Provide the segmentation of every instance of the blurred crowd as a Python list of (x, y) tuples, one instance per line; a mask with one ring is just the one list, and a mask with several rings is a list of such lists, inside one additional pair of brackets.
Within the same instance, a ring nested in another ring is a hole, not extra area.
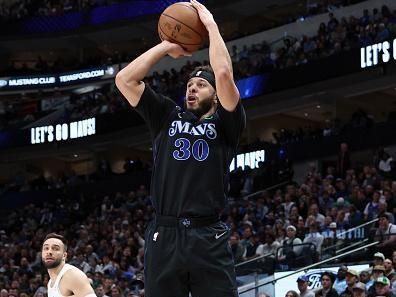
[[(126, 0), (56, 0), (0, 0), (0, 22), (7, 23), (22, 20), (29, 17), (38, 16), (55, 16), (62, 15), (69, 12), (91, 9), (97, 7), (110, 5), (114, 3), (122, 2)], [(304, 17), (340, 8), (349, 5), (364, 1), (366, 0), (308, 0), (306, 9), (307, 8), (305, 13), (292, 16), (285, 18), (285, 22), (295, 21), (297, 18)], [(278, 23), (275, 25), (283, 25)]]
[(100, 6), (108, 5), (115, 2), (121, 2), (114, 0), (57, 0), (0, 0), (0, 17), (1, 23), (6, 23), (16, 21), (35, 16), (51, 16), (62, 15), (69, 12), (89, 9)]
[[(396, 177), (392, 173), (395, 167), (391, 153), (381, 148), (370, 165), (356, 166), (352, 164), (347, 145), (341, 145), (336, 166), (324, 168), (323, 172), (314, 166), (310, 167), (301, 183), (293, 182), (293, 170), (290, 160), (284, 159), (281, 164), (261, 162), (257, 168), (237, 169), (230, 174), (229, 206), (220, 217), (231, 229), (230, 245), (236, 263), (257, 259), (254, 265), (266, 273), (300, 267), (336, 255), (337, 249), (367, 238), (378, 242), (370, 268), (358, 272), (341, 265), (337, 275), (326, 273), (321, 274), (321, 287), (311, 292), (307, 291), (310, 280), (303, 276), (297, 279), (299, 292), (289, 291), (285, 297), (340, 296), (395, 296), (396, 234), (395, 216), (396, 212)], [(54, 199), (41, 204), (28, 204), (3, 215), (0, 233), (0, 297), (46, 297), (48, 276), (41, 264), (41, 243), (46, 234), (52, 232), (61, 233), (69, 240), (68, 262), (78, 267), (88, 275), (98, 297), (129, 297), (144, 296), (144, 231), (153, 214), (149, 193), (143, 184), (128, 192), (118, 191), (116, 187), (111, 195), (94, 193), (75, 195), (68, 191), (77, 185), (99, 182), (113, 175), (104, 161), (95, 176), (81, 177), (71, 174), (55, 179), (42, 176), (36, 180), (11, 183), (2, 186), (1, 196), (14, 192), (57, 191)], [(364, 12), (362, 17), (337, 20), (330, 12), (328, 24), (321, 24), (317, 36), (299, 39), (285, 38), (283, 47), (273, 51), (265, 42), (249, 47), (230, 49), (237, 79), (270, 70), (297, 66), (350, 48), (388, 39), (396, 33), (396, 13), (384, 7), (378, 10)], [(75, 118), (87, 115), (115, 112), (126, 108), (124, 99), (111, 87), (86, 94), (68, 97), (63, 108)], [(188, 63), (178, 72), (174, 69), (161, 74), (155, 73), (147, 80), (154, 88), (175, 98), (179, 97), (187, 75), (198, 63)], [(49, 103), (44, 110), (40, 97), (36, 97), (36, 110), (24, 114), (17, 104), (4, 103), (0, 111), (2, 128), (17, 122), (17, 118), (29, 123), (36, 119), (38, 112), (48, 113), (57, 109)], [(6, 5), (14, 5), (13, 10), (23, 16), (27, 5), (42, 5), (39, 1), (16, 1), (0, 1), (0, 14), (4, 14)], [(284, 130), (273, 136), (280, 143), (304, 140), (304, 133), (294, 133)], [(127, 161), (124, 168), (126, 174), (151, 171), (149, 167)], [(353, 125), (370, 125), (360, 116)], [(368, 261), (362, 255), (357, 253), (351, 260)], [(354, 229), (358, 224), (373, 221), (368, 227)], [(45, 1), (55, 6), (73, 2)], [(98, 5), (99, 1), (89, 1), (86, 5)], [(322, 130), (307, 133), (314, 135), (326, 132)], [(279, 183), (283, 183), (271, 190), (264, 190)], [(328, 127), (327, 133), (334, 133), (334, 128)]]
[(20, 95), (21, 101), (13, 95), (4, 97), (0, 102), (0, 130), (9, 129), (26, 125), (50, 115), (52, 120), (65, 121), (79, 120), (104, 114), (113, 114), (122, 111), (128, 111), (130, 108), (127, 102), (115, 88), (114, 82), (90, 92), (80, 94), (67, 92), (62, 92), (58, 90), (50, 94), (38, 93), (29, 93)]
[[(318, 34), (314, 36), (304, 36), (300, 39), (289, 37), (283, 40), (283, 47), (273, 48), (263, 41), (250, 47), (246, 46), (239, 48), (233, 46), (230, 50), (231, 57), (233, 62), (235, 80), (266, 72), (294, 67), (344, 51), (357, 47), (361, 47), (389, 39), (396, 34), (396, 11), (391, 12), (387, 6), (371, 11), (365, 10), (361, 17), (352, 16), (339, 20), (334, 17), (333, 13), (329, 13), (329, 19), (327, 23), (321, 23), (318, 29)], [(81, 95), (61, 94), (57, 90), (51, 97), (68, 97), (65, 108), (77, 116), (89, 114), (93, 115), (120, 110), (126, 107), (125, 101), (115, 89), (113, 85), (109, 85), (101, 89)], [(22, 95), (23, 98), (16, 98), (2, 101), (0, 107), (0, 126), (4, 127), (19, 123), (29, 123), (51, 111), (51, 106), (42, 102), (48, 102), (42, 93), (37, 94)], [(179, 103), (181, 103), (185, 89), (185, 83), (190, 72), (198, 65), (206, 65), (209, 61), (193, 62), (188, 61), (178, 72), (174, 68), (161, 73), (155, 72), (145, 80), (157, 91), (167, 95)], [(44, 69), (51, 69), (45, 61), (40, 57), (35, 67), (37, 73), (42, 73)], [(109, 64), (121, 62), (125, 55), (119, 53), (102, 63)], [(300, 131), (296, 131), (295, 137), (299, 137)], [(93, 61), (89, 61), (89, 65), (94, 66)], [(322, 133), (331, 133), (331, 130), (327, 130)]]
[[(317, 297), (321, 296), (344, 297), (369, 297), (382, 296), (391, 297), (395, 296), (396, 288), (396, 274), (395, 272), (396, 252), (393, 253), (392, 258), (387, 258), (380, 252), (376, 252), (371, 259), (370, 266), (366, 269), (358, 271), (345, 265), (341, 265), (337, 272), (325, 271), (320, 274), (320, 283), (319, 287), (313, 288), (312, 286), (313, 282), (308, 275), (301, 275), (296, 279), (298, 291), (290, 290), (285, 294), (285, 297)], [(257, 297), (270, 297), (263, 293)]]
[[(283, 45), (278, 47), (270, 46), (267, 42), (262, 41), (249, 47), (245, 45), (241, 48), (234, 46), (230, 49), (230, 53), (234, 69), (234, 75), (235, 79), (239, 79), (275, 70), (280, 70), (301, 65), (306, 64), (312, 61), (325, 58), (343, 51), (347, 51), (354, 48), (358, 48), (390, 39), (396, 34), (396, 11), (392, 11), (385, 5), (378, 9), (372, 11), (364, 10), (361, 17), (353, 16), (346, 18), (337, 19), (333, 13), (329, 13), (327, 23), (321, 23), (315, 36), (304, 36), (300, 38), (295, 38), (291, 36), (283, 39)], [(158, 86), (158, 90), (165, 93), (177, 90), (184, 81), (186, 70), (190, 69), (196, 63), (187, 63), (179, 72), (172, 70), (169, 72), (166, 71), (161, 74), (157, 73), (148, 79), (159, 81)], [(202, 64), (207, 64), (207, 61), (203, 61)]]
[[(304, 35), (300, 38), (289, 36), (283, 38), (283, 45), (276, 44), (270, 45), (264, 40), (250, 46), (245, 45), (241, 48), (234, 46), (229, 49), (234, 67), (234, 73), (235, 79), (251, 76), (260, 73), (297, 66), (315, 60), (324, 58), (354, 48), (362, 47), (389, 39), (396, 35), (396, 12), (384, 5), (371, 11), (365, 9), (361, 16), (350, 16), (337, 19), (332, 11), (328, 13), (328, 22), (322, 22), (317, 29), (317, 34), (313, 36)], [(33, 67), (23, 66), (19, 69), (13, 69), (12, 64), (6, 73), (17, 74), (23, 74), (42, 73), (46, 71), (63, 71), (73, 69), (78, 65), (78, 67), (96, 67), (101, 65), (125, 62), (132, 58), (125, 53), (115, 52), (112, 56), (100, 57), (89, 56), (85, 62), (72, 61), (69, 65), (64, 65), (64, 61), (60, 57), (55, 63), (50, 63), (40, 56)], [(163, 79), (168, 83), (174, 80), (183, 82), (183, 71), (170, 70), (170, 73), (166, 71), (157, 75), (157, 79)], [(208, 61), (200, 61), (204, 65)]]
[[(387, 151), (380, 149), (371, 164), (360, 167), (352, 167), (345, 150), (339, 161), (345, 166), (329, 167), (322, 174), (312, 165), (307, 172), (304, 180), (300, 185), (292, 181), (292, 174), (285, 179), (282, 184), (272, 190), (262, 190), (283, 180), (268, 182), (269, 176), (281, 174), (262, 163), (256, 169), (236, 170), (230, 176), (231, 185), (228, 208), (223, 211), (220, 218), (231, 227), (230, 246), (237, 264), (250, 259), (259, 259), (253, 264), (265, 273), (271, 273), (275, 270), (288, 270), (331, 257), (336, 253), (337, 249), (366, 238), (380, 241), (375, 247), (382, 261), (366, 271), (370, 277), (363, 279), (353, 271), (354, 281), (366, 282), (368, 293), (370, 284), (376, 291), (380, 280), (379, 270), (388, 277), (390, 267), (395, 264), (396, 226), (394, 222), (396, 210), (396, 181), (386, 176), (383, 161), (391, 158), (384, 155)], [(42, 205), (29, 203), (23, 207), (9, 211), (4, 215), (0, 237), (0, 286), (4, 291), (3, 297), (23, 297), (36, 296), (45, 297), (48, 277), (41, 264), (40, 252), (42, 240), (47, 233), (55, 231), (64, 235), (69, 241), (68, 262), (80, 268), (89, 276), (98, 296), (124, 297), (144, 296), (144, 282), (143, 269), (144, 231), (153, 214), (149, 193), (143, 184), (132, 191), (121, 192), (114, 188), (113, 194), (91, 193), (70, 194), (75, 185), (94, 184), (113, 175), (107, 166), (101, 166), (95, 177), (89, 178), (70, 175), (62, 182), (43, 177), (30, 184), (30, 188), (16, 186), (3, 188), (2, 195), (16, 192), (53, 191), (54, 199), (45, 201)], [(148, 172), (151, 168), (140, 163), (126, 160), (124, 169), (127, 174)], [(350, 260), (368, 261), (364, 255), (355, 252)], [(368, 228), (353, 228), (364, 222), (375, 220)], [(343, 291), (349, 285), (348, 272), (343, 285)], [(394, 281), (393, 277), (386, 286), (390, 288)]]
[[(325, 137), (338, 135), (342, 135), (347, 129), (364, 130), (374, 127), (374, 116), (360, 108), (351, 114), (351, 116), (344, 124), (337, 118), (331, 120), (327, 119), (324, 127), (316, 127), (308, 125), (303, 127), (283, 128), (272, 133), (274, 142), (281, 145), (302, 142), (306, 140), (319, 140)], [(388, 121), (390, 118), (390, 113), (388, 116)]]

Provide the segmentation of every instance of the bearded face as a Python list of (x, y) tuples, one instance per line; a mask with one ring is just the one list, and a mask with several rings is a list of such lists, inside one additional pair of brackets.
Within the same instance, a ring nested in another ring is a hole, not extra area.
[(198, 77), (194, 77), (189, 80), (187, 84), (186, 96), (185, 105), (185, 109), (193, 113), (199, 118), (208, 113), (213, 108), (216, 106), (216, 93), (214, 89), (209, 82), (204, 79)]
[(64, 245), (61, 240), (54, 238), (48, 238), (44, 243), (42, 247), (42, 262), (44, 266), (48, 269), (52, 269), (57, 267), (63, 263), (66, 257), (66, 254)]
[(42, 259), (43, 265), (44, 265), (46, 269), (52, 269), (57, 267), (62, 263), (62, 259)]

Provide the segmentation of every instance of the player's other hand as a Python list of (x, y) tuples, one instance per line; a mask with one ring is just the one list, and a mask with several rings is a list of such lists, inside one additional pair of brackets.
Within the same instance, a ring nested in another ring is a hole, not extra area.
[(167, 54), (173, 58), (177, 58), (187, 56), (192, 56), (192, 53), (187, 51), (181, 46), (178, 44), (170, 42), (166, 40), (165, 40), (161, 42), (166, 48)]
[(196, 8), (201, 21), (208, 30), (209, 25), (214, 25), (216, 24), (213, 16), (211, 12), (202, 4), (195, 0), (190, 0), (190, 2), (194, 8)]

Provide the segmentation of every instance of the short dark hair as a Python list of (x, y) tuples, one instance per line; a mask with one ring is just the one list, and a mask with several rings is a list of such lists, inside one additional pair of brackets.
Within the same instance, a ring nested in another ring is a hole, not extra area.
[(273, 232), (269, 232), (266, 234), (266, 238), (269, 239), (269, 238), (273, 240), (274, 242), (276, 238), (274, 233)]
[(383, 212), (382, 212), (378, 215), (378, 219), (383, 218), (388, 219), (386, 220), (390, 221), (389, 215), (387, 213)]
[(64, 246), (64, 249), (66, 252), (67, 248), (67, 244), (66, 239), (62, 235), (55, 233), (50, 233), (45, 236), (47, 237), (45, 237), (43, 242), (44, 242), (49, 239), (52, 238), (58, 239), (62, 242)]
[(326, 271), (322, 273), (321, 278), (322, 280), (323, 276), (325, 276), (329, 277), (332, 283), (333, 284), (335, 280), (334, 274), (332, 272)]
[(287, 291), (286, 296), (289, 294), (293, 295), (294, 297), (298, 297), (299, 295), (296, 291), (292, 290), (288, 290), (290, 291)]

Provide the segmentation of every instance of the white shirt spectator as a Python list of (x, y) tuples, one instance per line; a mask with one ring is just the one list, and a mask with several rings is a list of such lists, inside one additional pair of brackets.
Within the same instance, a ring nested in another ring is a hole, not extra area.
[(322, 244), (324, 239), (324, 236), (318, 232), (310, 232), (312, 233), (307, 233), (304, 238), (303, 243), (311, 243), (315, 245), (316, 249), (317, 252), (320, 253)]
[(273, 241), (270, 245), (266, 243), (265, 244), (261, 244), (257, 247), (256, 251), (256, 255), (261, 256), (269, 254), (271, 254), (275, 255), (276, 251), (280, 245), (280, 243), (276, 241)]
[(391, 162), (393, 161), (392, 157), (390, 157), (386, 160), (380, 160), (379, 164), (378, 167), (379, 165), (379, 170), (383, 172), (390, 172), (391, 170)]

